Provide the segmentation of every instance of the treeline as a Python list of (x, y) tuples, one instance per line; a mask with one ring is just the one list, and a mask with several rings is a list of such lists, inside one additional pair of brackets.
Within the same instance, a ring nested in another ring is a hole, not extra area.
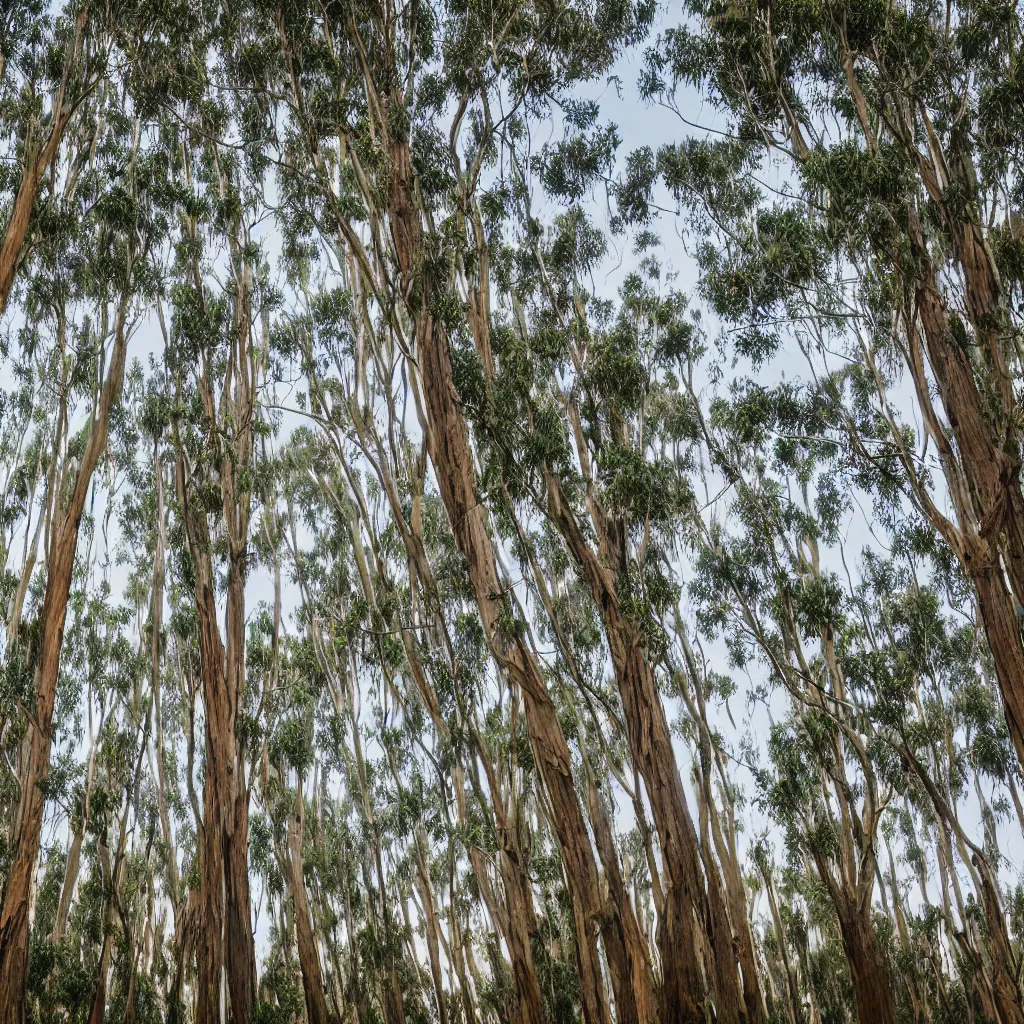
[[(1024, 15), (1014, 2), (693, 0), (665, 13), (647, 0), (325, 0), (73, 0), (65, 5), (0, 3), (0, 618), (0, 1024), (572, 1024), (1022, 1024), (1024, 765), (1024, 406)], [(604, 100), (617, 88), (649, 125), (650, 147), (624, 148)], [(681, 266), (697, 278), (689, 296), (676, 287)]]

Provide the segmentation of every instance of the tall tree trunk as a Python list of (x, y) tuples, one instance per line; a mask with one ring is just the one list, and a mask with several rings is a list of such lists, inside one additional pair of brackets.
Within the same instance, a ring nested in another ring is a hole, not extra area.
[(105, 447), (111, 410), (120, 400), (125, 367), (128, 338), (127, 320), (129, 295), (123, 294), (115, 321), (115, 339), (108, 372), (95, 407), (83, 457), (69, 493), (65, 492), (62, 473), (54, 507), (54, 518), (47, 557), (47, 580), (40, 617), (39, 639), (31, 655), (35, 662), (34, 683), (36, 705), (22, 749), (23, 760), (20, 767), (21, 797), (14, 829), (15, 850), (0, 908), (0, 1024), (21, 1024), (24, 1018), (29, 932), (29, 905), (38, 855), (45, 800), (44, 784), (49, 770), (52, 723), (67, 609), (81, 519), (92, 475)]
[(785, 976), (787, 997), (786, 1003), (790, 1024), (801, 1024), (803, 1015), (798, 978), (790, 958), (788, 939), (776, 897), (772, 869), (766, 857), (762, 856), (755, 852), (754, 861), (764, 881), (782, 966)]
[(619, 1024), (653, 1024), (658, 1020), (656, 987), (647, 947), (633, 912), (630, 899), (622, 876), (608, 812), (592, 774), (588, 771), (587, 785), (589, 812), (597, 846), (610, 896), (609, 913), (619, 913), (623, 941), (620, 949), (606, 942), (606, 952), (609, 958), (620, 955), (624, 960), (610, 971), (614, 988), (616, 1014)]
[(210, 430), (205, 441), (216, 471), (227, 538), (227, 591), (224, 641), (218, 623), (211, 537), (206, 510), (194, 500), (194, 488), (180, 439), (176, 475), (178, 497), (194, 567), (201, 678), (206, 721), (206, 761), (201, 875), (202, 931), (198, 943), (197, 1024), (215, 1024), (219, 1017), (221, 975), (226, 973), (232, 1024), (249, 1024), (256, 998), (256, 967), (249, 887), (248, 854), (248, 816), (249, 794), (244, 750), (235, 732), (245, 687), (245, 583), (248, 566), (251, 483), (248, 474), (252, 466), (255, 369), (251, 332), (251, 271), (231, 230), (228, 237), (235, 290), (235, 317), (226, 360), (220, 402), (215, 398), (208, 357), (202, 357), (198, 379), (199, 392)]
[(81, 851), (89, 821), (91, 796), (95, 770), (96, 753), (105, 718), (101, 717), (99, 729), (91, 744), (82, 813), (82, 817), (73, 834), (65, 869), (65, 876), (51, 937), (52, 942), (59, 943), (63, 940), (66, 929), (75, 887), (80, 869)]
[[(539, 983), (533, 961), (530, 939), (534, 917), (530, 887), (519, 852), (515, 848), (515, 838), (507, 827), (507, 816), (498, 784), (488, 784), (487, 791), (497, 833), (505, 839), (499, 844), (498, 857), (503, 890), (506, 894), (504, 913), (499, 913), (479, 850), (471, 846), (470, 857), (474, 873), (497, 927), (501, 930), (512, 965), (518, 1018), (521, 1024), (541, 1024), (544, 1017)], [(404, 542), (410, 581), (417, 579), (427, 605), (436, 612), (439, 625), (436, 643), (451, 669), (453, 681), (458, 679), (458, 666), (451, 637), (444, 625), (444, 616), (433, 570), (424, 549), (414, 499), (412, 521), (408, 521), (380, 439), (373, 434), (374, 448), (369, 447), (372, 425), (355, 410), (353, 417), (361, 447), (373, 463)], [(426, 675), (410, 630), (400, 631), (413, 680), (442, 739), (449, 743), (451, 734), (434, 690)], [(464, 773), (456, 760), (451, 772), (460, 824), (465, 825)], [(353, 544), (367, 602), (376, 602), (374, 585), (361, 563), (359, 530), (353, 527)], [(344, 463), (344, 454), (338, 449), (365, 528), (372, 536), (373, 524), (365, 513), (366, 505), (356, 479)], [(470, 728), (476, 750), (490, 781), (495, 778), (492, 759), (477, 730)], [(422, 495), (422, 480), (409, 480), (413, 493)], [(481, 807), (488, 801), (481, 797)]]
[(54, 102), (49, 128), (44, 141), (36, 152), (26, 154), (27, 161), (0, 246), (0, 316), (4, 313), (17, 273), (34, 206), (38, 196), (42, 180), (56, 156), (75, 108), (68, 95), (68, 86), (71, 73), (81, 51), (82, 35), (89, 15), (89, 2), (85, 0), (76, 21), (73, 43), (65, 60), (62, 76)]
[(602, 616), (623, 708), (632, 759), (644, 781), (661, 846), (665, 884), (658, 933), (663, 972), (662, 1019), (695, 1022), (703, 1018), (699, 996), (702, 988), (694, 932), (694, 917), (704, 924), (711, 950), (717, 1017), (724, 1022), (736, 1022), (746, 1017), (728, 917), (719, 882), (703, 869), (694, 823), (690, 815), (661, 698), (637, 628), (620, 610), (616, 584), (626, 557), (624, 536), (590, 499), (590, 503), (602, 552), (601, 558), (591, 549), (556, 479), (548, 473), (549, 507), (553, 523), (558, 527)]
[[(920, 760), (904, 744), (903, 753), (930, 797), (941, 824), (945, 824), (963, 846), (970, 850), (971, 861), (967, 867), (973, 867), (976, 873), (975, 883), (985, 916), (987, 938), (986, 949), (991, 967), (991, 998), (1000, 1024), (1024, 1024), (1024, 1012), (1018, 980), (1019, 968), (1007, 931), (1005, 918), (998, 892), (996, 880), (985, 853), (971, 841), (964, 831), (955, 813)], [(961, 918), (967, 917), (962, 911)]]
[[(698, 729), (700, 758), (699, 771), (703, 801), (725, 886), (725, 892), (742, 975), (743, 993), (748, 1022), (763, 1021), (765, 1014), (748, 914), (748, 901), (735, 845), (735, 833), (731, 829), (727, 839), (713, 795), (712, 778), (715, 766), (722, 767), (713, 748), (711, 731), (708, 724), (704, 693), (704, 676), (700, 671), (686, 632), (677, 616), (676, 631), (682, 646), (692, 692), (685, 676), (681, 679), (681, 691), (690, 714)], [(728, 783), (723, 769), (720, 776), (727, 787)]]
[(169, 893), (176, 922), (180, 911), (180, 880), (167, 795), (161, 683), (161, 634), (162, 630), (165, 574), (165, 514), (164, 481), (159, 449), (159, 439), (154, 439), (153, 468), (156, 493), (156, 517), (154, 535), (154, 562), (150, 618), (150, 663), (152, 698), (152, 712), (155, 722), (155, 743), (158, 809), (162, 835), (167, 852)]
[(304, 811), (302, 807), (301, 785), (296, 796), (296, 813), (289, 819), (288, 849), (289, 861), (287, 865), (289, 874), (288, 881), (294, 909), (298, 951), (305, 1003), (307, 1024), (329, 1024), (330, 1018), (328, 1012), (321, 967), (311, 912), (308, 901), (303, 874), (303, 860), (302, 851)]
[(212, 1023), (219, 1018), (220, 972), (226, 971), (234, 1022), (249, 1021), (255, 998), (255, 952), (252, 932), (247, 853), (248, 843), (248, 789), (243, 756), (235, 741), (240, 675), (244, 668), (244, 555), (233, 552), (230, 560), (227, 611), (228, 647), (226, 652), (219, 633), (209, 550), (210, 538), (202, 515), (196, 516), (190, 510), (183, 461), (179, 459), (179, 496), (189, 524), (190, 542), (196, 567), (196, 599), (199, 623), (200, 661), (206, 719), (206, 772), (204, 782), (203, 862), (201, 878), (203, 925), (199, 945), (199, 985), (197, 1019)]
[(475, 593), (489, 648), (500, 669), (522, 694), (528, 733), (551, 806), (551, 823), (562, 851), (577, 929), (577, 963), (584, 1017), (587, 1024), (610, 1024), (610, 1015), (600, 970), (595, 927), (602, 915), (597, 869), (586, 825), (573, 783), (570, 753), (544, 679), (521, 636), (511, 635), (501, 622), (507, 609), (483, 510), (476, 495), (476, 474), (465, 421), (457, 408), (447, 339), (429, 311), (434, 285), (422, 266), (424, 252), (420, 216), (415, 206), (409, 143), (393, 138), (388, 145), (391, 159), (390, 223), (405, 296), (419, 289), (419, 309), (409, 311), (415, 317), (417, 350), (426, 401), (430, 451), (447, 515)]
[(425, 836), (421, 828), (417, 828), (414, 838), (416, 856), (418, 885), (423, 906), (425, 931), (431, 975), (437, 1009), (439, 1024), (448, 1024), (447, 1002), (444, 995), (439, 946), (439, 925), (431, 883)]
[(864, 911), (851, 904), (846, 910), (839, 913), (840, 931), (845, 954), (850, 968), (859, 1022), (875, 1024), (895, 1024), (896, 1015), (894, 998), (887, 971), (882, 959), (870, 914), (870, 903)]

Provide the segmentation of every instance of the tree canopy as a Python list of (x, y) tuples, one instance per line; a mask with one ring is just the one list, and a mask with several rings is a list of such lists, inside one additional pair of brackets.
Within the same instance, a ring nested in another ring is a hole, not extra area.
[(9, 0), (0, 18), (0, 1024), (1024, 1024), (1024, 11), (1003, 0), (685, 0), (666, 9), (646, 0), (197, 0)]

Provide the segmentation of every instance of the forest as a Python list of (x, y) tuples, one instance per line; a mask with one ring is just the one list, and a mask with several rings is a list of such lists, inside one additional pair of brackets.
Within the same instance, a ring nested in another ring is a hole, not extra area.
[(1015, 0), (304, 0), (0, 0), (0, 1024), (1024, 1024), (1024, 8)]

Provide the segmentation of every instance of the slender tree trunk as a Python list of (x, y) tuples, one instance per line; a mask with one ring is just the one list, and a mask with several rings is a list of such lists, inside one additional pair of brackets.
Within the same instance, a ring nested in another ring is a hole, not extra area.
[(110, 965), (112, 940), (109, 932), (109, 921), (105, 924), (96, 984), (93, 993), (88, 1020), (88, 1024), (103, 1024), (105, 1015), (107, 986), (107, 977), (109, 973)]
[(785, 975), (787, 995), (787, 1010), (791, 1024), (800, 1024), (803, 1018), (798, 979), (789, 955), (788, 939), (779, 909), (770, 865), (762, 859), (755, 856), (755, 861), (764, 881), (781, 961)]
[(54, 102), (49, 129), (44, 142), (37, 152), (29, 155), (0, 246), (0, 316), (4, 312), (16, 277), (33, 209), (39, 193), (42, 179), (56, 156), (74, 109), (67, 98), (68, 83), (72, 69), (81, 51), (82, 35), (88, 18), (89, 4), (86, 0), (77, 18), (73, 43), (65, 61), (62, 76)]
[[(504, 908), (500, 911), (478, 849), (470, 847), (471, 863), (482, 895), (497, 927), (501, 930), (512, 964), (518, 1013), (521, 1024), (541, 1024), (543, 1017), (540, 989), (533, 961), (530, 940), (533, 912), (530, 889), (519, 854), (513, 847), (514, 840), (506, 826), (506, 815), (498, 785), (488, 785), (488, 794), (498, 833), (507, 837), (498, 850), (502, 888), (507, 893)], [(413, 522), (408, 522), (382, 446), (376, 436), (376, 459), (369, 449), (370, 426), (359, 414), (354, 419), (363, 450), (372, 458), (405, 545), (410, 581), (418, 580), (428, 606), (438, 611), (438, 621), (444, 621), (434, 576), (423, 546), (414, 505)], [(402, 630), (402, 639), (412, 677), (440, 736), (448, 743), (451, 732), (441, 712), (437, 696), (424, 671), (411, 632)], [(452, 777), (460, 824), (466, 825), (463, 771), (456, 761)], [(366, 600), (372, 604), (376, 601), (374, 586), (360, 559), (360, 539), (358, 529), (353, 529), (353, 540)], [(453, 680), (458, 678), (457, 659), (453, 657), (451, 638), (442, 627), (437, 643), (451, 668)], [(475, 730), (470, 730), (476, 741), (477, 753), (490, 779), (495, 775), (491, 758)], [(354, 494), (366, 531), (372, 533), (372, 524), (364, 513), (365, 503), (361, 494)], [(409, 481), (415, 493), (422, 493), (421, 481)], [(346, 466), (346, 474), (355, 491), (359, 486)]]
[(150, 664), (153, 708), (155, 723), (155, 743), (158, 808), (162, 835), (167, 851), (169, 893), (176, 922), (180, 911), (180, 883), (177, 859), (167, 797), (164, 733), (163, 728), (161, 673), (161, 638), (163, 615), (165, 572), (165, 512), (163, 472), (159, 452), (159, 440), (154, 440), (153, 467), (156, 498), (155, 547), (150, 619)]
[(622, 956), (622, 962), (610, 970), (614, 987), (619, 982), (614, 991), (618, 1024), (653, 1024), (658, 1020), (656, 987), (647, 946), (636, 920), (621, 872), (608, 813), (592, 775), (588, 771), (588, 805), (596, 842), (610, 896), (609, 913), (619, 913), (622, 938), (621, 949), (606, 942), (606, 952), (609, 958), (616, 955)]
[(578, 931), (576, 949), (584, 1018), (587, 1024), (609, 1024), (610, 1018), (598, 957), (595, 925), (602, 915), (596, 865), (580, 804), (573, 785), (571, 757), (543, 677), (520, 637), (507, 636), (501, 622), (506, 608), (484, 512), (476, 496), (476, 475), (465, 422), (457, 407), (447, 340), (428, 310), (433, 290), (429, 275), (422, 271), (422, 226), (413, 199), (413, 183), (408, 143), (392, 139), (389, 152), (391, 157), (390, 222), (404, 290), (408, 295), (416, 284), (421, 292), (421, 309), (415, 313), (417, 347), (426, 401), (431, 457), (448, 518), (475, 592), (489, 647), (499, 666), (522, 694), (526, 723), (538, 768), (548, 791), (554, 828), (565, 863)]
[[(997, 446), (967, 351), (953, 339), (944, 299), (934, 283), (934, 274), (919, 228), (912, 224), (912, 237), (923, 271), (914, 296), (915, 309), (907, 323), (912, 370), (919, 399), (924, 407), (929, 386), (922, 359), (918, 357), (917, 320), (922, 326), (930, 365), (956, 441), (959, 459), (950, 451), (943, 460), (948, 478), (959, 468), (967, 479), (970, 493), (965, 495), (956, 478), (950, 480), (950, 492), (956, 501), (960, 530), (954, 533), (933, 509), (933, 518), (958, 555), (978, 592), (980, 615), (992, 655), (1012, 741), (1020, 761), (1024, 765), (1024, 644), (1013, 601), (1024, 601), (1024, 503), (1020, 489), (1020, 462)], [(1008, 580), (1000, 556), (1000, 538), (1006, 537)]]
[(197, 916), (200, 910), (199, 896), (197, 890), (191, 890), (188, 895), (184, 909), (175, 922), (175, 938), (176, 954), (173, 973), (167, 995), (166, 1006), (166, 1016), (167, 1024), (177, 1024), (181, 1018), (181, 997), (186, 967), (196, 946), (197, 932)]
[[(293, 903), (299, 959), (305, 1000), (307, 1024), (329, 1024), (330, 1018), (328, 1012), (322, 972), (311, 912), (308, 901), (303, 874), (302, 837), (302, 826), (303, 812), (298, 810), (289, 822), (288, 851), (289, 886)], [(301, 787), (297, 795), (297, 803), (302, 804)]]
[[(974, 880), (984, 912), (987, 936), (986, 949), (991, 969), (991, 1000), (1000, 1024), (1024, 1024), (1024, 1013), (1018, 981), (1019, 967), (1006, 928), (1006, 923), (993, 872), (983, 851), (969, 841), (956, 816), (955, 809), (951, 807), (926, 769), (905, 745), (903, 751), (933, 803), (944, 836), (951, 829), (960, 844), (971, 851), (971, 861), (967, 866), (973, 869)], [(965, 919), (967, 915), (961, 910), (960, 918)]]
[(52, 941), (59, 944), (63, 939), (66, 929), (73, 894), (80, 868), (81, 852), (86, 824), (84, 819), (73, 835), (68, 854), (65, 869), (65, 876), (51, 937)]
[(38, 856), (45, 800), (44, 785), (49, 768), (52, 723), (66, 615), (81, 519), (94, 470), (105, 447), (111, 410), (120, 399), (125, 366), (128, 337), (126, 322), (129, 298), (124, 294), (116, 317), (115, 338), (109, 369), (94, 412), (84, 454), (64, 506), (57, 500), (47, 560), (47, 580), (41, 612), (38, 644), (31, 654), (35, 662), (34, 684), (36, 699), (34, 719), (29, 722), (20, 773), (21, 797), (15, 825), (15, 852), (0, 907), (0, 1024), (21, 1024), (24, 1018), (29, 930), (29, 906)]
[[(215, 463), (228, 542), (225, 641), (220, 632), (215, 592), (212, 544), (206, 509), (197, 507), (180, 440), (176, 476), (178, 497), (194, 567), (201, 678), (206, 719), (206, 758), (201, 879), (203, 929), (198, 943), (197, 1024), (214, 1024), (219, 1019), (221, 976), (226, 974), (232, 1024), (249, 1024), (256, 999), (256, 969), (249, 886), (248, 855), (248, 815), (249, 795), (244, 751), (235, 731), (245, 688), (245, 584), (249, 555), (250, 483), (246, 475), (253, 462), (254, 361), (251, 333), (251, 272), (240, 252), (235, 235), (228, 233), (235, 287), (235, 317), (219, 406), (209, 376), (209, 364), (203, 359), (198, 381), (200, 397), (209, 422), (208, 446)], [(225, 438), (224, 419), (230, 420), (231, 434)]]
[[(65, 868), (65, 876), (51, 937), (52, 941), (59, 943), (63, 940), (67, 925), (72, 900), (80, 868), (81, 850), (89, 820), (90, 804), (95, 768), (96, 750), (99, 742), (98, 735), (92, 740), (89, 758), (82, 817), (73, 835)], [(101, 718), (98, 734), (102, 734), (103, 718)]]
[(703, 870), (695, 828), (688, 808), (667, 721), (653, 673), (644, 653), (642, 638), (620, 610), (616, 588), (617, 573), (625, 558), (624, 539), (591, 501), (603, 556), (600, 560), (586, 540), (556, 480), (548, 474), (549, 506), (553, 522), (558, 526), (602, 616), (622, 703), (632, 758), (644, 781), (660, 842), (666, 884), (658, 931), (663, 973), (662, 1019), (697, 1022), (704, 1017), (700, 1005), (701, 982), (694, 932), (694, 917), (704, 923), (711, 951), (718, 1020), (737, 1023), (745, 1014), (728, 917), (718, 881)]
[(447, 1002), (444, 994), (439, 945), (439, 926), (431, 883), (425, 839), (421, 829), (417, 829), (414, 839), (417, 862), (417, 875), (424, 914), (424, 924), (431, 975), (438, 1015), (439, 1024), (448, 1024)]

